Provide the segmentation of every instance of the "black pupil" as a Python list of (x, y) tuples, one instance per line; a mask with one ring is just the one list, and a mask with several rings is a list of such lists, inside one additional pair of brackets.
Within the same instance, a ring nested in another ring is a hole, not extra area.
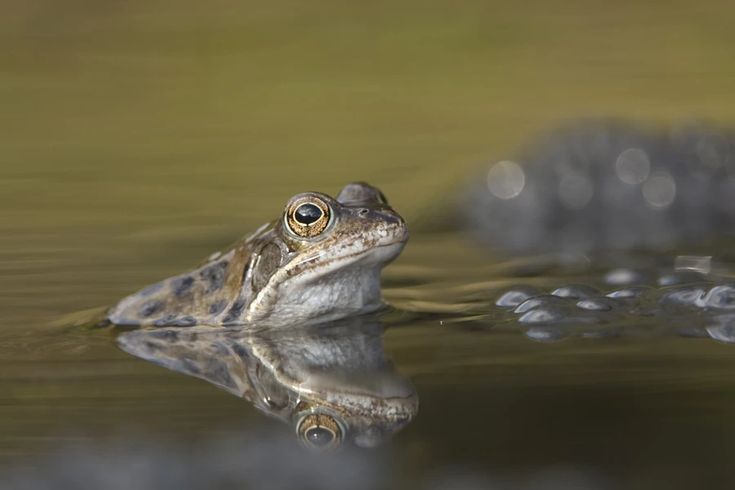
[(332, 442), (334, 438), (334, 434), (329, 430), (325, 428), (319, 426), (308, 429), (305, 434), (307, 439), (309, 443), (317, 447), (323, 447), (328, 445)]
[(321, 209), (317, 206), (313, 204), (303, 204), (297, 208), (294, 214), (294, 217), (297, 222), (303, 225), (308, 225), (312, 224), (317, 221), (322, 217), (323, 213)]

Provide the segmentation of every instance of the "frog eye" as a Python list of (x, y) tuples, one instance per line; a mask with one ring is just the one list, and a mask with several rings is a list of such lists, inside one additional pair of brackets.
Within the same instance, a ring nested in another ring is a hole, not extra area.
[(303, 238), (311, 238), (317, 236), (323, 232), (329, 223), (331, 215), (331, 211), (329, 205), (321, 199), (312, 196), (304, 199), (298, 199), (289, 205), (285, 218), (285, 222), (289, 230), (296, 235)]
[(297, 428), (297, 433), (301, 442), (311, 449), (325, 450), (334, 449), (341, 444), (343, 436), (343, 432), (339, 424), (334, 417), (324, 414), (308, 414), (299, 421)]

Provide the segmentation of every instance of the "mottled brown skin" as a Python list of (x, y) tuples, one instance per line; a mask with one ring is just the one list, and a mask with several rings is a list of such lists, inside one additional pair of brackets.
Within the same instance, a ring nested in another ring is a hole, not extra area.
[[(380, 269), (399, 254), (408, 237), (405, 221), (387, 204), (380, 190), (363, 183), (353, 183), (345, 187), (336, 200), (319, 193), (301, 193), (290, 200), (281, 218), (263, 227), (224, 254), (214, 256), (200, 268), (162, 281), (125, 298), (109, 311), (108, 320), (119, 325), (190, 326), (198, 324), (221, 325), (256, 325), (281, 326), (318, 319), (330, 320), (377, 309), (382, 305), (379, 283)], [(294, 232), (293, 207), (310, 201), (328, 210), (322, 222), (296, 230), (307, 236), (299, 236)]]
[(244, 242), (226, 253), (210, 261), (194, 271), (170, 278), (154, 284), (123, 300), (109, 312), (109, 319), (119, 325), (191, 326), (216, 317), (226, 311), (241, 289), (244, 273), (247, 269), (251, 258), (251, 252)]

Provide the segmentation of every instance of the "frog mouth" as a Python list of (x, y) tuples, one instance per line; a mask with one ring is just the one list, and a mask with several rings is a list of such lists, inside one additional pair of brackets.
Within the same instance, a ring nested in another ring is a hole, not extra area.
[(289, 267), (294, 271), (302, 271), (310, 266), (317, 263), (322, 267), (328, 269), (324, 274), (336, 270), (335, 265), (358, 261), (363, 259), (372, 258), (371, 262), (377, 267), (382, 267), (397, 257), (405, 245), (406, 239), (397, 239), (390, 242), (381, 244), (365, 249), (342, 255), (337, 255), (328, 259), (323, 258), (327, 252), (321, 252), (307, 257)]

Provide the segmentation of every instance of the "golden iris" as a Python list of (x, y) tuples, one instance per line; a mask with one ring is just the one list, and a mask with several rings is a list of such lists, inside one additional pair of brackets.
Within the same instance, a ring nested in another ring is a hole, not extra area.
[(286, 214), (286, 223), (290, 231), (296, 235), (303, 238), (311, 238), (317, 236), (323, 232), (329, 223), (331, 214), (330, 209), (327, 203), (319, 199), (311, 197), (303, 200), (298, 200), (290, 205)]

